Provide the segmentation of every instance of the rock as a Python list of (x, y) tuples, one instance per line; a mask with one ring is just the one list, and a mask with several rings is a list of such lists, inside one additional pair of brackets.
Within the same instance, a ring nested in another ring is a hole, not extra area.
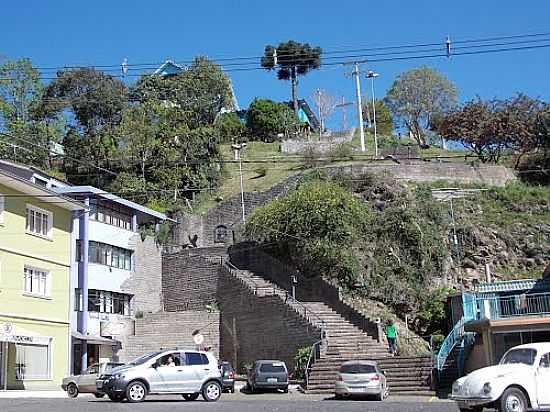
[(464, 258), (462, 262), (462, 266), (467, 269), (476, 269), (477, 267), (477, 265), (472, 259), (468, 258)]

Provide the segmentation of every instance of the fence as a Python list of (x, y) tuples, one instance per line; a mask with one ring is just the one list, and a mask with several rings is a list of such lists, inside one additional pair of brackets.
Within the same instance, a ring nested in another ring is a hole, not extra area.
[(530, 294), (524, 293), (522, 294), (503, 296), (476, 297), (474, 303), (476, 311), (476, 319), (489, 319), (494, 320), (514, 317), (531, 316), (537, 316), (550, 314), (550, 293), (534, 293)]

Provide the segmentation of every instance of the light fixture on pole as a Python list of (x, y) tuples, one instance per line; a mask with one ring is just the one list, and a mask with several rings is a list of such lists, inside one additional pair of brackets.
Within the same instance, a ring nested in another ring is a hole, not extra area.
[(366, 77), (371, 79), (372, 96), (373, 116), (374, 132), (375, 154), (375, 158), (378, 158), (378, 149), (377, 130), (376, 117), (375, 98), (374, 79), (379, 76), (379, 73), (377, 73), (371, 70), (372, 71), (368, 71)]

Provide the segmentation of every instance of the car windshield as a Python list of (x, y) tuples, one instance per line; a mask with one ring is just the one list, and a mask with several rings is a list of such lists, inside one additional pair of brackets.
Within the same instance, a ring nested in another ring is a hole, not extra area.
[(347, 365), (342, 365), (340, 369), (340, 373), (351, 374), (363, 374), (376, 373), (376, 369), (373, 365), (359, 364), (351, 364)]
[(153, 358), (159, 355), (162, 352), (153, 352), (155, 353), (150, 353), (142, 356), (129, 363), (129, 365), (134, 365), (134, 366), (143, 364)]
[(534, 349), (524, 348), (522, 349), (517, 349), (511, 350), (504, 355), (500, 363), (501, 364), (518, 364), (533, 365), (536, 357), (537, 351)]
[(260, 368), (260, 372), (275, 373), (285, 373), (286, 371), (284, 365), (279, 363), (275, 363), (273, 364), (261, 364)]

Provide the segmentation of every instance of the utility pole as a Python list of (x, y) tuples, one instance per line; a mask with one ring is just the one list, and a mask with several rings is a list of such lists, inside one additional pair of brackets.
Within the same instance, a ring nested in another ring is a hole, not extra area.
[(371, 78), (372, 96), (373, 116), (374, 132), (375, 154), (375, 158), (378, 158), (378, 149), (377, 130), (376, 117), (375, 98), (374, 79), (379, 76), (379, 74), (373, 71), (369, 71), (367, 74), (367, 78)]
[(353, 105), (354, 104), (350, 102), (346, 102), (344, 95), (343, 97), (342, 95), (342, 103), (336, 105), (336, 108), (340, 108), (342, 111), (342, 130), (346, 130), (347, 128), (347, 113), (346, 108)]
[(322, 93), (320, 89), (317, 89), (316, 91), (318, 102), (318, 113), (320, 122), (319, 133), (319, 138), (321, 141), (323, 129), (323, 120), (321, 106), (321, 93)]
[(361, 149), (362, 153), (366, 151), (365, 142), (364, 128), (362, 110), (361, 94), (360, 85), (360, 73), (359, 64), (355, 62), (355, 66), (352, 74), (355, 78), (356, 93), (357, 103), (358, 116), (360, 136)]

